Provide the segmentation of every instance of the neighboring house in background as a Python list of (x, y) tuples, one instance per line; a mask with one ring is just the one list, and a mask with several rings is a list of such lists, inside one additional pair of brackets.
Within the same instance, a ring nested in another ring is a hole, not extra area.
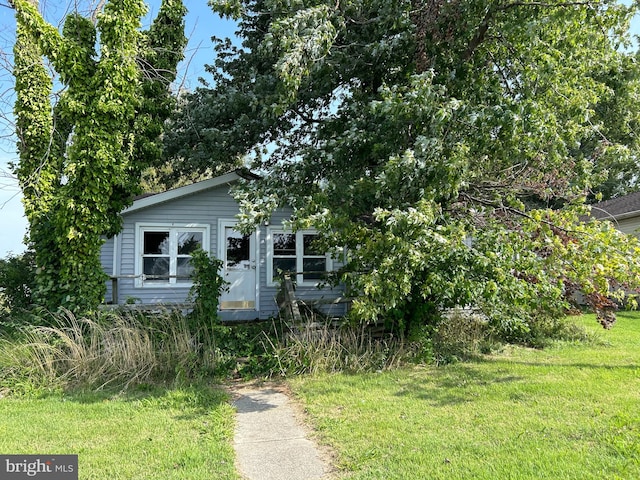
[(612, 222), (616, 228), (624, 233), (640, 236), (640, 192), (636, 192), (624, 196), (605, 201), (592, 205), (591, 212), (591, 216), (598, 220), (608, 220)]
[(278, 210), (270, 220), (246, 236), (235, 229), (240, 206), (229, 193), (230, 185), (241, 179), (256, 180), (256, 176), (244, 170), (238, 170), (221, 176), (161, 193), (140, 198), (122, 212), (123, 228), (120, 234), (106, 241), (102, 249), (101, 261), (105, 270), (112, 280), (108, 283), (107, 303), (124, 304), (132, 301), (146, 305), (178, 305), (186, 303), (191, 284), (190, 277), (190, 254), (198, 246), (224, 262), (221, 273), (230, 287), (220, 298), (220, 315), (223, 320), (243, 320), (264, 319), (279, 314), (276, 299), (279, 288), (279, 271), (291, 271), (296, 285), (296, 297), (304, 301), (329, 300), (341, 297), (341, 288), (318, 287), (324, 273), (333, 270), (333, 260), (330, 255), (313, 250), (313, 241), (316, 235), (312, 230), (291, 232), (282, 223), (290, 219), (292, 211), (287, 209)]

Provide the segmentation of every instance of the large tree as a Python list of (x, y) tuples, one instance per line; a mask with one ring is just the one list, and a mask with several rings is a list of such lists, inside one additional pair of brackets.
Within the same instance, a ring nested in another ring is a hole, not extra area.
[[(141, 19), (146, 10), (143, 0), (112, 0), (100, 3), (103, 7), (96, 17), (96, 23), (74, 12), (67, 16), (61, 32), (43, 19), (37, 8), (37, 0), (13, 0), (17, 21), (14, 71), (17, 101), (15, 106), (19, 159), (15, 169), (24, 197), (25, 212), (29, 223), (29, 242), (36, 254), (37, 289), (33, 296), (40, 305), (55, 309), (62, 306), (75, 310), (92, 309), (104, 300), (106, 278), (100, 263), (100, 250), (104, 237), (114, 235), (121, 227), (120, 211), (131, 203), (139, 188), (141, 170), (160, 158), (160, 135), (163, 124), (173, 105), (169, 88), (176, 75), (177, 64), (183, 57), (185, 8), (180, 0), (163, 0), (159, 13), (148, 31), (140, 31)], [(53, 80), (43, 62), (47, 58), (64, 88), (57, 96), (52, 95)]]
[(242, 47), (220, 39), (211, 83), (189, 95), (167, 138), (174, 173), (229, 167), (244, 157), (266, 178), (237, 192), (249, 218), (257, 221), (279, 204), (294, 206), (298, 227), (312, 224), (323, 232), (328, 245), (347, 245), (347, 264), (340, 276), (357, 296), (353, 314), (364, 320), (394, 318), (406, 328), (428, 321), (446, 308), (458, 305), (476, 305), (505, 329), (522, 330), (537, 319), (561, 314), (573, 292), (580, 289), (600, 314), (604, 325), (610, 325), (608, 296), (619, 286), (635, 287), (640, 265), (637, 242), (618, 234), (608, 225), (581, 222), (585, 201), (616, 159), (626, 170), (638, 160), (633, 125), (637, 115), (638, 73), (635, 56), (629, 53), (628, 22), (635, 9), (613, 1), (427, 0), (212, 0), (215, 10), (238, 20)]

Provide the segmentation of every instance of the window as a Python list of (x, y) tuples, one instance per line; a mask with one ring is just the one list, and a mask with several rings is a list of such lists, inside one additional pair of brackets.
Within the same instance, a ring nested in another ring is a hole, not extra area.
[(291, 233), (275, 232), (272, 234), (273, 242), (273, 274), (271, 279), (278, 278), (284, 273), (292, 273), (297, 271), (296, 247), (296, 235)]
[(308, 234), (302, 233), (302, 248), (303, 252), (302, 259), (302, 263), (303, 281), (314, 280), (321, 280), (327, 270), (327, 261), (326, 254), (317, 250), (315, 242), (317, 235), (313, 234)]
[(204, 239), (208, 239), (208, 227), (204, 226), (164, 227), (138, 225), (139, 251), (136, 273), (137, 277), (136, 286), (151, 285), (178, 285), (191, 286), (190, 276), (193, 269), (190, 262), (192, 252), (198, 248), (209, 249)]
[(317, 250), (315, 243), (318, 234), (306, 231), (300, 231), (295, 233), (278, 230), (270, 230), (268, 249), (268, 280), (273, 285), (283, 273), (290, 273), (299, 285), (315, 285), (324, 278), (326, 272), (330, 267), (330, 261), (325, 253)]

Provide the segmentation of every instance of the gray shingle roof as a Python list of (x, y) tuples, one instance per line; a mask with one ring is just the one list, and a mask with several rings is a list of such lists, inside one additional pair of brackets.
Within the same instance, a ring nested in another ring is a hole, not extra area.
[(597, 204), (592, 205), (591, 216), (600, 219), (612, 218), (619, 219), (620, 217), (633, 216), (632, 214), (640, 215), (640, 192), (636, 192), (624, 196), (597, 203)]

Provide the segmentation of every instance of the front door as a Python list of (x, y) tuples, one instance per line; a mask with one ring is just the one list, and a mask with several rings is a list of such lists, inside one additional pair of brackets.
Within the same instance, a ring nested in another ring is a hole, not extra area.
[(255, 246), (255, 232), (247, 235), (235, 230), (235, 225), (231, 223), (221, 223), (221, 230), (222, 235), (221, 256), (223, 263), (223, 275), (228, 284), (228, 291), (222, 294), (220, 300), (220, 308), (224, 310), (239, 309), (256, 309), (256, 269)]

